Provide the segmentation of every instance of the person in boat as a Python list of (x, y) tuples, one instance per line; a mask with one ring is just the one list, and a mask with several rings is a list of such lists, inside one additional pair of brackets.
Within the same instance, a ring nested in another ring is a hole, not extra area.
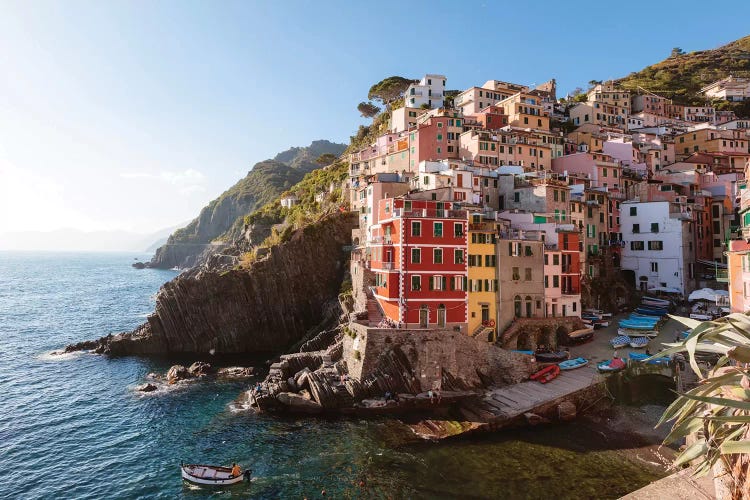
[(233, 463), (231, 471), (231, 473), (233, 477), (237, 477), (241, 475), (242, 474), (242, 470), (240, 466), (236, 463)]
[(244, 480), (249, 483), (251, 480), (252, 470), (249, 468), (245, 470), (243, 474), (244, 476)]

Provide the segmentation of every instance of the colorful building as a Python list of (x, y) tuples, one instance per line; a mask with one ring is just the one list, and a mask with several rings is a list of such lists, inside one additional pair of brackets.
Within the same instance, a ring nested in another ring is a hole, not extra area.
[(498, 232), (496, 221), (484, 220), (481, 214), (470, 214), (468, 242), (468, 331), (470, 335), (490, 341), (494, 340), (496, 335), (497, 307), (496, 294), (498, 289), (496, 245)]
[(434, 201), (415, 198), (401, 197), (384, 199), (379, 202), (379, 223), (371, 227), (372, 238), (370, 260), (370, 268), (375, 274), (374, 295), (386, 316), (396, 324), (408, 328), (458, 327), (464, 332), (467, 324), (467, 266), (466, 262), (467, 234), (467, 211), (458, 208), (453, 202)]

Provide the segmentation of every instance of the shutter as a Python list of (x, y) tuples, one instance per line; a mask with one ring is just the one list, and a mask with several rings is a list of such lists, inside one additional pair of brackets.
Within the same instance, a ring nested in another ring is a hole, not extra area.
[(435, 277), (431, 276), (429, 278), (429, 290), (433, 290), (434, 288), (434, 278)]
[(467, 289), (467, 282), (468, 278), (466, 277), (462, 277), (463, 285), (463, 290), (466, 291)]
[(442, 279), (442, 285), (441, 289), (443, 290), (447, 290), (447, 277), (444, 276), (440, 279)]

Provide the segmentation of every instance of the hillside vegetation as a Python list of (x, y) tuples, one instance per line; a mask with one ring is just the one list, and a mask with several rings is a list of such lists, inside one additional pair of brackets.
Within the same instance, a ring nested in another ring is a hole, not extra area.
[[(673, 50), (673, 54), (664, 60), (618, 80), (619, 84), (628, 89), (636, 91), (639, 87), (673, 99), (678, 104), (705, 104), (705, 98), (699, 93), (702, 87), (731, 74), (740, 77), (750, 77), (750, 35), (742, 38), (715, 49), (683, 53), (678, 49)], [(722, 102), (714, 104), (720, 109), (734, 109), (738, 114), (747, 115), (748, 104)]]

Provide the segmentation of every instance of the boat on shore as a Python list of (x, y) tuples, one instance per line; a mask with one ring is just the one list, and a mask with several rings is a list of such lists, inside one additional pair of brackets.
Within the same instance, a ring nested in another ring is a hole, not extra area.
[(643, 336), (651, 338), (655, 338), (659, 335), (659, 331), (655, 330), (639, 330), (627, 328), (618, 328), (617, 335), (626, 336), (631, 336), (629, 337), (638, 336)]
[(636, 338), (632, 338), (629, 344), (633, 348), (639, 349), (647, 346), (650, 340), (646, 337), (634, 337)]
[(550, 381), (556, 378), (560, 373), (560, 367), (555, 364), (546, 367), (531, 375), (531, 380), (535, 380), (543, 384), (545, 384)]
[(644, 353), (630, 352), (628, 355), (629, 359), (640, 362), (645, 362), (648, 364), (655, 364), (659, 365), (664, 364), (669, 364), (671, 360), (670, 358), (665, 356), (651, 359), (653, 355)]
[(538, 362), (545, 363), (556, 363), (565, 360), (569, 358), (569, 352), (565, 351), (535, 351), (535, 357)]
[(616, 372), (620, 371), (626, 367), (626, 363), (620, 358), (614, 358), (610, 360), (603, 361), (597, 364), (597, 368), (599, 372), (606, 373)]
[(236, 484), (242, 482), (250, 472), (248, 468), (238, 475), (233, 475), (231, 467), (217, 466), (197, 464), (180, 464), (182, 479), (195, 484), (205, 485), (222, 486)]
[(573, 344), (581, 344), (586, 342), (592, 339), (594, 334), (594, 329), (590, 327), (573, 331), (568, 334), (569, 341)]
[(610, 343), (614, 349), (622, 348), (628, 346), (631, 341), (631, 337), (625, 335), (621, 335), (611, 339)]
[(588, 365), (589, 361), (583, 357), (579, 357), (574, 359), (564, 361), (558, 364), (561, 370), (570, 370), (582, 367)]

